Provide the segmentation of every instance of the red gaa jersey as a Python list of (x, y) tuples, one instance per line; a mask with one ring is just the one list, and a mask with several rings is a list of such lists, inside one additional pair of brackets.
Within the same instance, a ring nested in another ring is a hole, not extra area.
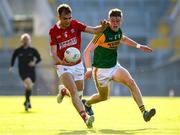
[(56, 45), (57, 47), (57, 55), (62, 61), (64, 57), (64, 53), (66, 49), (70, 47), (74, 47), (78, 49), (80, 52), (81, 48), (81, 32), (85, 30), (86, 26), (85, 24), (81, 23), (76, 20), (71, 20), (70, 25), (70, 26), (64, 29), (63, 29), (59, 26), (59, 22), (58, 22), (51, 28), (49, 32), (50, 38), (50, 44), (51, 46)]

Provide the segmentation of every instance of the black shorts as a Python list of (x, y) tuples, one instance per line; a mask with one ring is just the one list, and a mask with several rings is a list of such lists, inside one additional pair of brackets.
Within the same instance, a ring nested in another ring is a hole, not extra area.
[(21, 78), (23, 81), (27, 78), (30, 78), (32, 81), (34, 83), (36, 79), (35, 71), (19, 71), (19, 74)]

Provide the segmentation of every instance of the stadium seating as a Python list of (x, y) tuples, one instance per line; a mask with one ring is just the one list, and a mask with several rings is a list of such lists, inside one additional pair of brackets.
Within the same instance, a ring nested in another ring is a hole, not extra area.
[(179, 37), (175, 37), (173, 41), (173, 46), (172, 44), (173, 52), (174, 52), (172, 56), (171, 56), (169, 60), (172, 61), (174, 61), (180, 59), (180, 37), (178, 36)]
[(180, 36), (176, 37), (175, 37), (174, 41), (174, 45), (173, 45), (175, 49), (180, 49)]
[(168, 37), (164, 37), (166, 38), (158, 38), (154, 39), (156, 38), (152, 39), (151, 38), (150, 45), (154, 50), (161, 50), (170, 48), (170, 44), (169, 46), (170, 41)]
[(41, 37), (43, 36), (39, 37), (40, 36), (36, 37), (38, 36), (33, 36), (32, 39), (32, 44), (40, 53), (43, 60), (43, 62), (42, 60), (43, 64), (51, 64), (52, 60), (50, 56), (50, 52), (49, 41), (48, 37)]
[(162, 36), (165, 37), (166, 36), (167, 38), (170, 31), (170, 28), (168, 24), (164, 22), (162, 22), (161, 24), (160, 22), (158, 29), (157, 27), (158, 31), (158, 36), (159, 34), (162, 38)]
[(8, 71), (8, 69), (10, 65), (10, 59), (12, 52), (10, 51), (6, 51), (0, 50), (0, 59), (1, 57), (0, 63), (1, 67), (0, 65), (0, 95), (21, 95), (25, 93), (22, 93), (23, 85), (18, 76), (17, 68), (13, 69), (16, 71), (12, 74), (9, 74)]
[(3, 47), (3, 40), (4, 39), (0, 38), (0, 51)]

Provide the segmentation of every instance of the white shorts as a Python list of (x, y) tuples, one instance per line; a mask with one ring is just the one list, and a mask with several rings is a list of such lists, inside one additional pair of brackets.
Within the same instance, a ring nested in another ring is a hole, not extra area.
[(73, 66), (68, 66), (60, 65), (56, 65), (56, 68), (58, 76), (59, 78), (62, 74), (67, 73), (71, 73), (73, 76), (75, 81), (82, 80), (84, 79), (84, 67), (82, 62), (78, 64)]
[(95, 83), (98, 87), (104, 87), (109, 86), (107, 85), (111, 82), (112, 78), (112, 77), (115, 73), (121, 66), (118, 62), (114, 67), (110, 68), (98, 68), (94, 67), (93, 70), (93, 76)]

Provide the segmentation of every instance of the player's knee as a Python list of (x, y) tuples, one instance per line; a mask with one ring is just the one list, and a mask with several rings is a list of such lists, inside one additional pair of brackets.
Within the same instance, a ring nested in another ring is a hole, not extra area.
[(32, 89), (34, 84), (30, 78), (26, 78), (24, 81), (24, 84), (25, 88), (31, 90)]
[(78, 95), (80, 99), (81, 99), (83, 95), (83, 91), (78, 91)]
[(75, 98), (73, 97), (79, 97), (78, 92), (75, 90), (70, 90), (69, 88), (69, 91), (71, 95), (71, 97)]
[(33, 83), (30, 82), (26, 84), (27, 89), (32, 90), (33, 86)]
[(103, 95), (100, 96), (100, 101), (105, 101), (109, 98), (107, 96)]
[(101, 101), (106, 101), (108, 98), (107, 97), (103, 97)]
[(29, 90), (32, 90), (32, 86), (27, 86), (28, 91)]

